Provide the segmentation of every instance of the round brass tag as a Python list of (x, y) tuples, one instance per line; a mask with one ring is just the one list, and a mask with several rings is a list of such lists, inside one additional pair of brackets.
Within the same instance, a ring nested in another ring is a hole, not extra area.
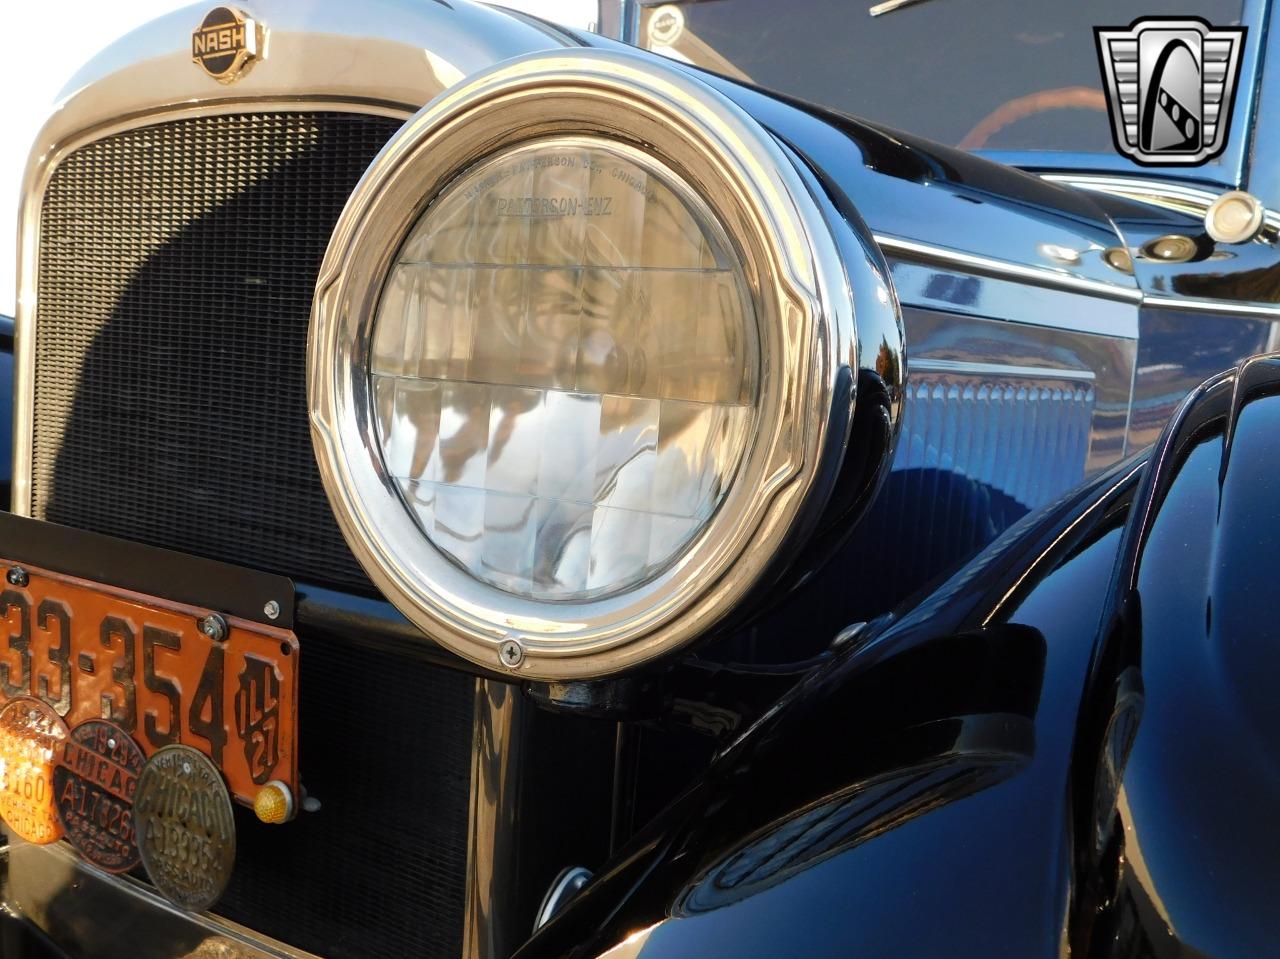
[(121, 727), (111, 721), (96, 719), (78, 724), (61, 745), (53, 772), (53, 781), (57, 813), (70, 843), (91, 863), (109, 872), (125, 872), (140, 862), (133, 818), (134, 798), (144, 759), (141, 749)]
[(194, 913), (209, 909), (225, 891), (235, 860), (235, 826), (230, 795), (220, 772), (206, 756), (189, 746), (171, 745), (158, 750), (143, 766), (134, 799), (134, 822), (142, 862), (155, 888), (173, 903)]
[(26, 841), (36, 844), (49, 844), (61, 838), (63, 831), (55, 811), (55, 792), (52, 777), (54, 758), (68, 734), (66, 723), (45, 702), (27, 697), (15, 697), (0, 712), (0, 815), (11, 831)]

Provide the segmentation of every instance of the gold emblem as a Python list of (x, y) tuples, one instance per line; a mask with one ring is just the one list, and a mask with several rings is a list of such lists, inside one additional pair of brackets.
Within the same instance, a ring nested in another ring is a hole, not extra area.
[(258, 57), (260, 48), (259, 26), (254, 20), (235, 8), (220, 5), (209, 12), (201, 24), (192, 34), (192, 58), (208, 75), (222, 83), (231, 83), (238, 79)]

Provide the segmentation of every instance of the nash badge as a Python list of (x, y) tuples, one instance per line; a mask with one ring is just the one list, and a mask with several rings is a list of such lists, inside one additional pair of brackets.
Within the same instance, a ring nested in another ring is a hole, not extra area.
[(69, 841), (89, 862), (109, 872), (125, 872), (138, 864), (139, 853), (134, 830), (133, 806), (138, 780), (144, 761), (142, 751), (121, 727), (107, 720), (88, 720), (76, 726), (62, 745), (52, 774), (57, 812)]
[(234, 8), (219, 6), (210, 11), (201, 24), (192, 34), (192, 58), (208, 75), (222, 83), (231, 83), (238, 79), (259, 55), (260, 46), (259, 27), (255, 21)]
[(208, 909), (220, 898), (230, 878), (235, 858), (236, 833), (230, 796), (218, 768), (199, 751), (184, 745), (169, 745), (155, 752), (142, 769), (134, 799), (134, 823), (143, 864), (155, 888), (174, 904), (197, 913)]

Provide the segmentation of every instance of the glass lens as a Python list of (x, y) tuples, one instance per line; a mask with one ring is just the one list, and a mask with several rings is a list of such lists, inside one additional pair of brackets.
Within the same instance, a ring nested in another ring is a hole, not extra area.
[(746, 446), (756, 402), (760, 362), (757, 323), (739, 266), (711, 213), (670, 170), (635, 151), (595, 139), (566, 137), (538, 141), (478, 163), (446, 188), (417, 222), (392, 266), (376, 316), (371, 355), (372, 390), (383, 457), (415, 520), (432, 543), (481, 580), (527, 598), (568, 601), (609, 595), (648, 579), (674, 560), (711, 517), (730, 485)]

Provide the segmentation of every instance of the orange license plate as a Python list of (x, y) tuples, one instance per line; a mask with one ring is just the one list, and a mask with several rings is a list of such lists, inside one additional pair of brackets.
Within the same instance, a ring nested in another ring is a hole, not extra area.
[(1, 582), (0, 607), (9, 636), (0, 636), (0, 703), (14, 696), (33, 696), (45, 702), (73, 727), (86, 719), (109, 718), (127, 730), (148, 756), (165, 745), (180, 743), (203, 751), (224, 772), (229, 790), (239, 801), (250, 804), (263, 784), (279, 779), (297, 796), (297, 685), (299, 644), (293, 632), (227, 616), (225, 638), (218, 642), (201, 632), (200, 623), (211, 611), (89, 581), (16, 562), (0, 560), (0, 568), (20, 567), (28, 575), (25, 585)]

